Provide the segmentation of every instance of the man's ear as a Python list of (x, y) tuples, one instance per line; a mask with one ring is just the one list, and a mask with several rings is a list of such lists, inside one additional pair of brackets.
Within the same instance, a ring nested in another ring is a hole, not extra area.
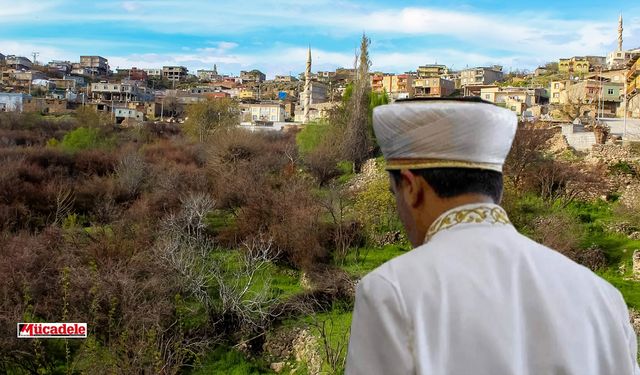
[(400, 170), (401, 178), (401, 182), (403, 186), (402, 193), (404, 197), (405, 202), (410, 206), (415, 208), (421, 205), (424, 199), (424, 195), (425, 193), (423, 184), (423, 180), (414, 174), (410, 170), (404, 169)]

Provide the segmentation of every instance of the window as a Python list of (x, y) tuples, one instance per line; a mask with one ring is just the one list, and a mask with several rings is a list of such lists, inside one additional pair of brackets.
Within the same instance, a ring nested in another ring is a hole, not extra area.
[(608, 89), (607, 94), (609, 95), (613, 95), (614, 93), (614, 89)]
[(560, 94), (559, 96), (559, 93), (554, 93), (553, 96), (555, 98), (559, 98)]
[(555, 83), (554, 86), (555, 89), (558, 89), (559, 87), (559, 83)]
[(485, 99), (489, 100), (490, 98), (490, 94), (485, 94)]

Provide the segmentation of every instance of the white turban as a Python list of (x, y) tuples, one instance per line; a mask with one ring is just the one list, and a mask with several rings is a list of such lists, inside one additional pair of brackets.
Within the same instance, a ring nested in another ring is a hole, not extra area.
[(487, 169), (501, 172), (504, 161), (510, 149), (517, 126), (517, 117), (512, 111), (478, 99), (441, 99), (437, 100), (407, 100), (377, 107), (373, 110), (373, 126), (377, 139), (387, 163), (387, 169), (416, 169), (449, 167)]

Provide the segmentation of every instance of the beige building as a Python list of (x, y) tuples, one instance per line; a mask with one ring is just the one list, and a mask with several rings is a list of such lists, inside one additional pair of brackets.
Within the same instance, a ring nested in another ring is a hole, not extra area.
[(552, 81), (550, 85), (550, 92), (549, 102), (552, 104), (565, 104), (562, 102), (567, 100), (563, 97), (566, 86), (571, 82), (564, 80), (562, 81)]
[(455, 82), (438, 77), (433, 77), (431, 78), (419, 78), (414, 81), (414, 93), (415, 97), (419, 98), (430, 97), (447, 97), (453, 94), (455, 90)]
[(263, 122), (284, 122), (286, 118), (285, 109), (283, 104), (277, 103), (258, 103), (256, 104), (250, 104), (248, 107), (250, 115), (250, 120), (254, 123), (258, 121)]
[(433, 64), (418, 66), (417, 72), (418, 78), (426, 78), (441, 77), (441, 76), (449, 73), (448, 68), (444, 65)]
[(516, 114), (521, 115), (528, 109), (536, 105), (541, 104), (545, 89), (540, 88), (506, 87), (481, 88), (481, 99), (497, 104), (516, 112)]
[(92, 75), (105, 75), (109, 73), (109, 68), (108, 61), (106, 58), (99, 56), (80, 56), (80, 67), (84, 69)]
[(371, 78), (371, 82), (372, 90), (376, 92), (386, 92), (392, 100), (398, 99), (413, 98), (414, 96), (414, 91), (413, 87), (414, 77), (409, 74), (402, 74), (398, 75), (390, 74), (374, 74)]
[(480, 67), (462, 70), (460, 73), (461, 86), (476, 85), (487, 85), (503, 79), (503, 74), (501, 66), (495, 66), (491, 67)]

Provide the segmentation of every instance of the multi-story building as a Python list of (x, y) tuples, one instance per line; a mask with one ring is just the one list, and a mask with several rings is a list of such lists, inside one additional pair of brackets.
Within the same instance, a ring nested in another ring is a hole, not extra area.
[(252, 122), (281, 122), (285, 121), (285, 109), (283, 104), (277, 103), (258, 103), (249, 105), (249, 110)]
[(417, 70), (417, 74), (418, 78), (426, 78), (441, 77), (441, 76), (449, 73), (448, 68), (444, 65), (432, 64), (427, 65), (419, 66)]
[(46, 65), (51, 69), (54, 69), (63, 73), (64, 74), (68, 74), (71, 72), (72, 68), (72, 64), (70, 61), (66, 61), (54, 60), (50, 62)]
[(588, 73), (590, 69), (590, 61), (585, 57), (574, 56), (570, 58), (563, 58), (559, 59), (558, 66), (559, 72), (564, 73), (575, 74), (579, 74), (583, 75)]
[(217, 69), (217, 65), (214, 64), (214, 66), (213, 70), (198, 70), (197, 72), (197, 76), (199, 80), (204, 81), (211, 81), (209, 82), (217, 81), (221, 79), (221, 77), (218, 73)]
[(608, 54), (606, 59), (606, 63), (609, 69), (617, 69), (624, 68), (628, 62), (632, 60), (635, 56), (640, 54), (640, 48), (629, 50), (617, 50), (612, 52)]
[(163, 69), (157, 68), (149, 68), (145, 69), (141, 69), (147, 74), (148, 78), (157, 79), (158, 79), (162, 78), (163, 74)]
[(77, 86), (77, 81), (73, 79), (69, 79), (65, 77), (61, 79), (55, 78), (50, 79), (52, 83), (56, 86), (57, 89), (75, 91)]
[(92, 71), (90, 68), (82, 67), (80, 63), (72, 63), (72, 67), (71, 74), (83, 76), (90, 76), (92, 75)]
[(490, 87), (486, 88), (482, 88), (480, 94), (482, 99), (505, 107), (515, 112), (519, 115), (523, 115), (523, 112), (535, 105), (542, 104), (546, 100), (544, 88), (503, 87)]
[(183, 66), (163, 66), (162, 71), (162, 77), (167, 80), (175, 82), (176, 81), (180, 81), (184, 80), (187, 76), (188, 72), (187, 68)]
[(491, 67), (479, 67), (468, 69), (463, 70), (460, 72), (461, 86), (474, 85), (487, 85), (503, 79), (503, 74), (501, 66), (493, 66)]
[(636, 55), (629, 63), (630, 66), (625, 75), (625, 80), (627, 85), (626, 90), (626, 96), (631, 97), (638, 95), (640, 92), (640, 55)]
[(391, 99), (414, 98), (414, 86), (413, 88), (414, 77), (409, 74), (401, 74), (397, 75), (393, 74), (384, 74), (376, 73), (371, 76), (371, 82), (372, 90), (378, 92), (386, 92)]
[(248, 71), (241, 71), (240, 74), (240, 79), (244, 82), (262, 82), (266, 80), (266, 75), (255, 68), (254, 70)]
[(563, 80), (564, 81), (553, 81), (550, 83), (549, 98), (549, 102), (552, 104), (562, 104), (563, 99), (563, 94), (566, 89), (566, 86), (571, 82)]
[(91, 91), (91, 98), (93, 101), (104, 102), (124, 102), (147, 101), (152, 100), (152, 95), (146, 91), (146, 88), (139, 86), (137, 82), (133, 81), (128, 82), (118, 83), (101, 82), (99, 83), (92, 83), (90, 87)]
[(441, 78), (436, 76), (437, 77), (423, 78), (418, 78), (413, 81), (414, 94), (416, 98), (433, 97), (447, 97), (453, 94), (455, 90), (455, 82)]
[(33, 64), (32, 63), (29, 59), (25, 57), (12, 55), (9, 55), (5, 57), (5, 64), (9, 67), (18, 70), (29, 70), (31, 69)]
[(109, 68), (108, 61), (106, 58), (99, 56), (80, 56), (80, 67), (85, 69), (93, 76), (103, 76), (109, 74)]
[(46, 75), (42, 72), (29, 70), (28, 71), (13, 69), (3, 70), (0, 79), (1, 82), (6, 85), (16, 86), (26, 88), (30, 86), (34, 80), (38, 80), (45, 79)]

